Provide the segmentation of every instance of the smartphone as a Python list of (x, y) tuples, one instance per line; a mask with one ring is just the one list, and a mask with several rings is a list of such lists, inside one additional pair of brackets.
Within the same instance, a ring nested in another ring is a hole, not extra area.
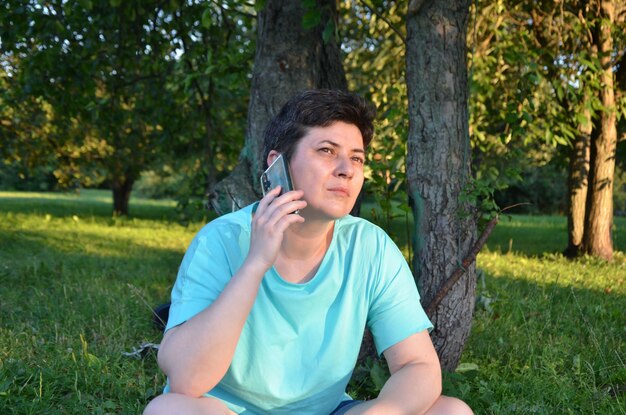
[(289, 191), (293, 190), (293, 187), (287, 161), (280, 153), (277, 158), (273, 162), (261, 176), (260, 179), (262, 190), (264, 196), (272, 189), (280, 185), (281, 189), (280, 195)]

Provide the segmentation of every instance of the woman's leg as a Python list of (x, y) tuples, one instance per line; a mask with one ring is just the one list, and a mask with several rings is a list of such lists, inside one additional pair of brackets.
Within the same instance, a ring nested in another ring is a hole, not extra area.
[(172, 393), (166, 393), (155, 398), (150, 402), (144, 411), (142, 415), (163, 415), (186, 414), (219, 415), (234, 415), (235, 413), (229, 409), (223, 402), (217, 399), (209, 397), (205, 397), (195, 398), (180, 394)]
[(433, 405), (426, 413), (426, 415), (473, 415), (473, 412), (469, 406), (463, 401), (459, 399), (442, 395)]

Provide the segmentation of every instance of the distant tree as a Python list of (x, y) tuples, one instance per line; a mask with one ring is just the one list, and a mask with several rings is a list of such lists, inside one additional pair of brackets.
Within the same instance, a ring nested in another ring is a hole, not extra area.
[[(568, 246), (564, 253), (573, 257), (583, 252), (606, 258), (612, 257), (609, 245), (612, 213), (611, 200), (613, 173), (610, 164), (615, 156), (595, 158), (595, 162), (602, 160), (602, 185), (591, 186), (592, 146), (600, 134), (600, 119), (625, 113), (624, 98), (615, 99), (612, 104), (605, 105), (601, 100), (609, 98), (610, 90), (619, 95), (619, 88), (610, 85), (609, 66), (613, 72), (619, 69), (618, 61), (624, 53), (623, 6), (613, 1), (616, 19), (611, 23), (601, 16), (601, 1), (543, 2), (501, 0), (496, 2), (479, 2), (475, 33), (478, 41), (472, 43), (473, 58), (471, 129), (477, 172), (485, 171), (482, 163), (493, 164), (497, 154), (510, 165), (522, 167), (534, 163), (546, 163), (566, 152), (569, 160), (568, 187)], [(604, 23), (615, 41), (611, 51), (600, 52), (598, 36), (600, 26)], [(612, 153), (609, 140), (604, 142), (602, 148)], [(589, 211), (593, 200), (600, 208)], [(615, 116), (606, 126), (617, 124)], [(501, 173), (503, 169), (496, 164), (495, 172)]]
[(28, 117), (21, 102), (34, 102), (46, 109), (48, 129), (34, 141), (15, 128), (4, 131), (13, 144), (3, 153), (19, 157), (17, 150), (31, 146), (41, 150), (28, 156), (33, 163), (43, 161), (37, 154), (55, 158), (55, 173), (60, 185), (72, 187), (106, 182), (113, 190), (113, 209), (116, 214), (127, 214), (129, 197), (134, 183), (142, 171), (159, 165), (172, 166), (178, 171), (192, 172), (186, 191), (193, 192), (196, 185), (200, 185), (202, 194), (213, 185), (220, 170), (231, 165), (242, 135), (242, 115), (247, 107), (248, 79), (253, 46), (254, 8), (242, 2), (159, 1), (61, 2), (43, 3), (35, 1), (11, 0), (0, 6), (2, 44), (0, 54), (10, 87), (3, 101), (12, 111), (2, 111), (14, 127)]
[[(457, 0), (445, 2), (427, 2), (414, 0), (409, 3), (407, 23), (407, 79), (409, 110), (409, 128), (407, 174), (410, 194), (414, 200), (415, 232), (418, 241), (415, 250), (414, 269), (424, 305), (428, 305), (435, 297), (439, 290), (468, 254), (476, 236), (476, 226), (472, 216), (465, 214), (472, 208), (462, 203), (462, 194), (470, 178), (470, 154), (468, 132), (468, 97), (466, 35), (469, 13), (470, 0)], [(456, 367), (471, 327), (476, 277), (473, 263), (465, 271), (464, 277), (458, 282), (430, 316), (435, 326), (432, 337), (444, 370), (453, 371)]]
[[(176, 98), (166, 86), (167, 76), (172, 70), (175, 53), (168, 28), (171, 12), (170, 4), (156, 1), (64, 2), (14, 1), (5, 2), (0, 8), (2, 45), (0, 50), (3, 60), (10, 68), (14, 101), (33, 99), (44, 101), (50, 108), (50, 124), (54, 125), (56, 134), (38, 138), (39, 142), (46, 141), (58, 161), (56, 174), (61, 184), (71, 186), (105, 180), (113, 189), (113, 209), (115, 214), (127, 214), (130, 192), (142, 169), (151, 162), (177, 126), (178, 120), (169, 109), (176, 107)], [(24, 144), (20, 137), (11, 137)]]
[[(585, 216), (588, 186), (589, 167), (590, 157), (590, 145), (592, 129), (591, 109), (585, 108), (581, 114), (579, 120), (578, 134), (574, 137), (569, 157), (568, 178), (567, 188), (568, 190), (568, 209), (566, 213), (568, 222), (568, 241), (567, 246), (564, 251), (564, 255), (568, 257), (574, 257), (578, 255), (581, 249), (582, 245), (585, 226)], [(585, 102), (590, 102), (586, 98)]]
[[(601, 0), (599, 4), (594, 6), (597, 18), (592, 37), (594, 48), (597, 52), (600, 87), (599, 93), (601, 108), (591, 136), (590, 155), (589, 186), (585, 214), (585, 225), (582, 244), (582, 252), (609, 260), (613, 259), (613, 241), (612, 237), (613, 215), (613, 190), (615, 170), (615, 161), (617, 145), (617, 109), (615, 97), (615, 79), (614, 68), (616, 63), (613, 30), (618, 17), (618, 11), (621, 15), (620, 21), (624, 21), (623, 16), (626, 12), (626, 7), (620, 2), (620, 8), (617, 1)], [(621, 53), (626, 52), (621, 48)]]
[(625, 8), (615, 1), (576, 1), (565, 4), (546, 2), (540, 6), (529, 3), (525, 5), (527, 19), (524, 24), (531, 27), (531, 41), (535, 42), (540, 50), (539, 59), (545, 69), (544, 77), (551, 79), (553, 88), (552, 99), (559, 103), (571, 127), (568, 184), (568, 245), (564, 252), (571, 257), (584, 253), (611, 260), (613, 249), (611, 232), (613, 217), (613, 188), (617, 139), (617, 125), (618, 115), (626, 110), (623, 103), (615, 99), (617, 86), (614, 81), (617, 62), (624, 53), (623, 28)]
[[(472, 147), (473, 188), (478, 191), (475, 196), (482, 210), (488, 213), (498, 213), (500, 208), (493, 203), (496, 198), (500, 199), (507, 188), (520, 184), (523, 180), (522, 176), (535, 171), (551, 162), (558, 154), (558, 145), (568, 145), (570, 137), (574, 137), (576, 126), (571, 121), (571, 113), (566, 113), (555, 99), (553, 80), (561, 87), (560, 77), (569, 74), (546, 76), (542, 57), (543, 49), (533, 42), (532, 26), (525, 24), (532, 19), (525, 8), (526, 2), (492, 1), (472, 2), (471, 11), (472, 20), (468, 28), (468, 49), (470, 56), (470, 136)], [(511, 204), (529, 201), (516, 193)]]
[(240, 155), (239, 162), (229, 176), (217, 184), (210, 196), (211, 205), (219, 214), (235, 210), (260, 198), (259, 178), (263, 168), (262, 151), (262, 135), (268, 121), (292, 95), (303, 89), (324, 88), (347, 89), (347, 84), (342, 65), (339, 47), (334, 35), (337, 17), (335, 0), (323, 0), (316, 2), (281, 0), (267, 0), (259, 13), (257, 25), (257, 42), (252, 81), (245, 145)]
[(537, 56), (543, 70), (540, 75), (550, 80), (552, 88), (544, 99), (553, 101), (559, 105), (560, 111), (565, 114), (564, 121), (570, 128), (571, 133), (567, 136), (569, 149), (568, 188), (568, 245), (564, 252), (568, 256), (576, 256), (581, 250), (585, 227), (585, 217), (588, 189), (590, 146), (592, 130), (592, 115), (600, 105), (593, 89), (595, 71), (593, 62), (597, 54), (588, 35), (589, 29), (587, 19), (593, 20), (588, 10), (590, 3), (582, 1), (561, 5), (554, 2), (546, 2), (539, 7), (530, 3), (523, 5), (523, 14), (518, 17), (523, 20), (526, 15), (529, 21), (522, 24), (530, 28), (529, 40), (537, 45), (539, 50)]
[(243, 145), (246, 125), (246, 116), (249, 104), (250, 83), (256, 36), (256, 11), (254, 7), (238, 0), (216, 2), (195, 1), (182, 3), (174, 13), (175, 43), (182, 53), (176, 62), (176, 69), (169, 81), (173, 88), (180, 89), (186, 98), (176, 112), (186, 120), (186, 126), (177, 136), (172, 151), (163, 155), (163, 164), (167, 169), (172, 168), (184, 178), (179, 182), (180, 190), (176, 196), (182, 220), (206, 214), (206, 194), (236, 165), (238, 155)]

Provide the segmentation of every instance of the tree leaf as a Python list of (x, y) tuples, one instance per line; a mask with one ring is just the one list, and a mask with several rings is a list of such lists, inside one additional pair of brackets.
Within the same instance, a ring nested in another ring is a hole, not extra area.
[(88, 11), (92, 10), (93, 6), (91, 0), (78, 0), (78, 2), (82, 8), (83, 6), (83, 8)]
[(319, 25), (321, 21), (321, 11), (318, 9), (309, 9), (304, 15), (302, 19), (303, 29), (311, 29)]
[(334, 33), (335, 29), (334, 24), (333, 22), (329, 20), (326, 24), (326, 25), (322, 34), (323, 42), (328, 43), (332, 37)]
[(387, 375), (379, 362), (375, 362), (372, 366), (370, 373), (371, 378), (377, 390), (381, 390), (385, 383), (387, 379)]
[(266, 2), (266, 0), (257, 0), (254, 5), (254, 8), (256, 12), (260, 12), (261, 11), (265, 8)]
[(206, 8), (202, 15), (201, 22), (202, 26), (207, 29), (210, 29), (213, 23), (212, 20), (211, 8)]

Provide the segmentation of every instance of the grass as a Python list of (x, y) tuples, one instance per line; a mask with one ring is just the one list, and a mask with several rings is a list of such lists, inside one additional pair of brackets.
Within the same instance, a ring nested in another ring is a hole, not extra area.
[(154, 217), (166, 217), (174, 210), (171, 204), (142, 200), (131, 201), (135, 214), (132, 219), (112, 218), (110, 197), (104, 192), (86, 192), (79, 196), (67, 195), (20, 194), (1, 192), (0, 201), (0, 414), (63, 414), (106, 413), (139, 414), (149, 398), (162, 389), (163, 379), (152, 355), (140, 360), (121, 355), (146, 341), (159, 342), (159, 333), (151, 326), (149, 306), (166, 301), (183, 252), (201, 223), (186, 227)]
[[(566, 246), (566, 220), (561, 217), (514, 216), (499, 223), (487, 246), (479, 255), (478, 266), (482, 273), (479, 279), (477, 305), (472, 332), (462, 359), (463, 366), (472, 370), (449, 377), (447, 385), (484, 414), (626, 414), (626, 256), (618, 251), (612, 264), (586, 257), (572, 262), (558, 253)], [(616, 218), (615, 247), (624, 246), (626, 222), (623, 218)]]
[[(0, 192), (2, 203), (0, 210), (4, 213), (28, 213), (36, 215), (47, 214), (58, 217), (64, 217), (77, 215), (84, 217), (110, 217), (112, 213), (112, 197), (110, 191), (85, 189), (78, 192), (53, 193), (19, 192), (12, 192), (4, 191)], [(129, 205), (130, 216), (145, 219), (170, 219), (174, 217), (174, 211), (175, 203), (170, 200), (151, 200), (131, 197)]]
[[(150, 398), (160, 392), (164, 380), (151, 351), (140, 360), (122, 355), (145, 342), (160, 342), (160, 333), (151, 326), (149, 307), (166, 301), (183, 253), (201, 223), (182, 226), (171, 220), (174, 216), (172, 203), (137, 199), (131, 201), (131, 219), (112, 218), (109, 193), (94, 191), (73, 195), (0, 192), (0, 414), (139, 414)], [(565, 246), (565, 222), (563, 218), (516, 216), (501, 221), (477, 261), (481, 272), (474, 323), (459, 370), (445, 377), (445, 393), (464, 398), (480, 414), (626, 414), (626, 257), (619, 252), (611, 265), (589, 258), (569, 262), (557, 253)], [(624, 247), (626, 222), (618, 217), (615, 235), (616, 247)]]

